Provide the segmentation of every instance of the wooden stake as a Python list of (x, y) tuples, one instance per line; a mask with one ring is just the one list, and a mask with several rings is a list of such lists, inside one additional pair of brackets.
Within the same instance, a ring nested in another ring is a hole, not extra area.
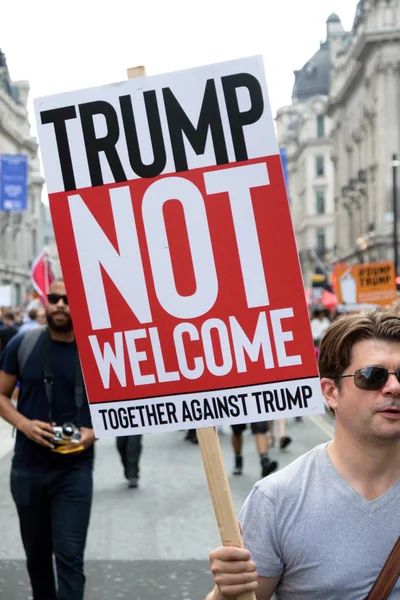
[(135, 66), (137, 67), (128, 68), (127, 71), (127, 75), (128, 79), (130, 79), (147, 76), (146, 75), (146, 70), (144, 66)]
[[(223, 460), (221, 448), (217, 431), (215, 427), (197, 429), (196, 430), (210, 492), (222, 543), (225, 546), (234, 546), (244, 548), (243, 540), (241, 535), (233, 502), (229, 483)], [(127, 69), (127, 73), (128, 79), (146, 76), (146, 71), (144, 66), (138, 66)], [(237, 597), (236, 600), (256, 600), (255, 594), (251, 592)]]
[[(244, 546), (237, 519), (236, 513), (234, 507), (229, 483), (224, 463), (219, 439), (217, 431), (215, 427), (196, 429), (205, 470), (221, 539), (223, 546), (233, 546), (243, 548)], [(250, 592), (237, 597), (236, 600), (256, 600), (255, 592)]]

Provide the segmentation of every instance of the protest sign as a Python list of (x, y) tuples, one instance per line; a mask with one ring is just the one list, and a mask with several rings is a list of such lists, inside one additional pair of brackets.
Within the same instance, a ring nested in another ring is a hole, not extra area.
[(335, 279), (335, 285), (340, 310), (347, 307), (356, 307), (352, 309), (357, 311), (357, 306), (369, 305), (376, 306), (390, 306), (397, 297), (394, 266), (393, 262), (387, 262), (351, 265), (341, 264), (335, 267), (334, 271)]
[(42, 98), (35, 102), (38, 130), (56, 239), (67, 290), (96, 435), (113, 436), (165, 430), (206, 427), (226, 423), (242, 423), (324, 412), (305, 298), (279, 152), (275, 137), (261, 57), (256, 57)]
[(11, 285), (0, 285), (0, 307), (11, 307), (13, 303), (13, 289)]
[[(234, 507), (228, 479), (223, 459), (222, 452), (217, 431), (215, 427), (205, 427), (197, 430), (197, 437), (202, 457), (211, 497), (221, 539), (224, 546), (234, 546), (243, 548), (244, 544)], [(127, 73), (129, 79), (145, 76), (145, 67), (141, 66), (128, 69)], [(255, 594), (252, 592), (239, 595), (237, 600), (256, 600)]]

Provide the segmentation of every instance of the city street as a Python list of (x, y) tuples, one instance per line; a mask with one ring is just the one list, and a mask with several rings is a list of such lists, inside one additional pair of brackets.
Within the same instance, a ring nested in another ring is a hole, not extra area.
[[(111, 6), (72, 0), (61, 14), (47, 1), (1, 3), (0, 37), (0, 600), (127, 600), (204, 600), (214, 586), (209, 554), (219, 587), (215, 595), (234, 594), (258, 575), (234, 564), (221, 546), (238, 542), (230, 529), (247, 498), (244, 537), (260, 575), (276, 576), (275, 565), (283, 565), (278, 584), (260, 579), (258, 595), (300, 600), (360, 600), (393, 583), (386, 596), (400, 600), (400, 573), (396, 580), (399, 497), (400, 353), (400, 0), (363, 0), (246, 2), (242, 10), (232, 10), (232, 2), (208, 0), (193, 8), (179, 1), (130, 3), (114, 0)], [(231, 425), (273, 418), (274, 443), (252, 434), (250, 422), (240, 439), (233, 437)], [(217, 426), (200, 437), (205, 466), (195, 433), (168, 428)], [(229, 486), (220, 462), (217, 430)], [(77, 466), (75, 452), (89, 450)], [(17, 429), (18, 446), (9, 482)], [(223, 511), (228, 491), (229, 524)]]
[[(208, 560), (208, 552), (219, 543), (218, 532), (198, 446), (184, 441), (184, 431), (145, 436), (141, 465), (140, 488), (128, 489), (124, 480), (113, 440), (98, 441), (95, 475), (95, 495), (86, 555), (87, 587), (86, 600), (157, 600), (161, 599), (202, 600), (212, 586)], [(10, 452), (0, 459), (0, 599), (5, 600), (27, 600), (31, 598), (16, 514), (9, 490)], [(287, 434), (293, 438), (293, 443), (286, 450), (272, 449), (271, 456), (277, 459), (281, 468), (318, 444), (327, 441), (333, 435), (333, 419), (328, 415), (306, 418), (300, 423), (289, 419)], [(230, 443), (229, 427), (225, 427), (220, 437), (236, 509), (239, 510), (249, 491), (261, 474), (254, 443), (249, 433), (245, 433), (244, 474), (235, 478), (231, 474), (233, 459)], [(0, 429), (1, 436), (9, 436), (7, 429)]]

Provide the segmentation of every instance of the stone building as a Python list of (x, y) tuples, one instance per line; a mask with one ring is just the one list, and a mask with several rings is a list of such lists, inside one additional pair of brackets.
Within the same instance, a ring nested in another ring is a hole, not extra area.
[(400, 154), (400, 0), (359, 0), (352, 30), (345, 34), (339, 32), (332, 37), (330, 45), (331, 77), (329, 100), (326, 106), (326, 114), (331, 123), (332, 153), (335, 177), (335, 229), (336, 235), (335, 258), (352, 263), (393, 259), (393, 195), (392, 164), (393, 154)]
[(55, 240), (49, 205), (42, 202), (42, 229), (43, 249), (47, 255), (51, 262), (52, 270), (53, 273), (56, 278), (62, 278), (62, 273), (58, 255), (58, 249)]
[(29, 91), (29, 84), (25, 81), (13, 82), (10, 77), (5, 56), (0, 49), (0, 154), (24, 154), (28, 156), (28, 201), (27, 210), (18, 212), (0, 211), (0, 286), (11, 285), (13, 292), (13, 304), (19, 304), (22, 300), (25, 293), (31, 289), (30, 278), (30, 267), (32, 262), (42, 249), (42, 209), (41, 194), (44, 181), (40, 173), (37, 141), (30, 135), (30, 125), (28, 120), (27, 103)]
[(335, 247), (334, 216), (334, 173), (331, 158), (332, 147), (331, 132), (331, 119), (325, 115), (330, 86), (330, 43), (343, 29), (337, 16), (333, 14), (327, 19), (327, 35), (317, 51), (300, 70), (294, 72), (295, 80), (292, 95), (292, 104), (279, 110), (276, 117), (277, 134), (280, 146), (286, 148), (291, 211), (305, 286), (310, 288), (314, 274), (328, 274)]

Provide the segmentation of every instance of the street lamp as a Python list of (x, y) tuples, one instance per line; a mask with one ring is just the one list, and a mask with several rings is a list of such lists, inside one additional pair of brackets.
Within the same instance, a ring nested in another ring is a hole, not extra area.
[(398, 252), (398, 201), (397, 178), (397, 170), (400, 165), (397, 154), (393, 154), (391, 163), (392, 169), (393, 199), (393, 242), (394, 260), (395, 276), (399, 275), (398, 274), (398, 265), (399, 261)]

